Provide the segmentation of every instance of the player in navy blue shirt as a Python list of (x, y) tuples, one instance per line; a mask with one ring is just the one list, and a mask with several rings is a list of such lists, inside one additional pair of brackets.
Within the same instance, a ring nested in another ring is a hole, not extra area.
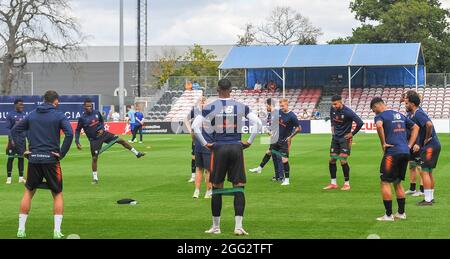
[[(411, 151), (410, 154), (409, 168), (410, 176), (409, 181), (410, 179), (410, 188), (404, 193), (407, 195), (411, 195), (415, 197), (424, 196), (424, 189), (423, 184), (420, 178), (420, 189), (416, 190), (417, 173), (420, 173), (420, 148), (416, 148), (419, 147), (415, 145)], [(407, 95), (411, 94), (416, 92), (411, 90), (405, 93), (401, 96), (400, 103), (405, 103)], [(414, 119), (414, 113), (407, 110), (406, 117), (417, 123)], [(407, 130), (407, 138), (409, 139), (411, 134), (411, 130)], [(418, 137), (415, 143), (419, 143), (420, 138)], [(419, 106), (417, 109), (423, 110)]]
[[(245, 207), (245, 202), (244, 187), (246, 183), (246, 179), (243, 150), (251, 145), (263, 125), (257, 115), (251, 112), (249, 107), (230, 98), (232, 87), (231, 83), (228, 79), (223, 79), (218, 82), (218, 87), (219, 99), (207, 105), (202, 111), (202, 115), (196, 116), (192, 127), (194, 131), (195, 137), (199, 140), (201, 145), (212, 150), (212, 167), (210, 180), (213, 185), (213, 192), (211, 204), (213, 220), (213, 226), (205, 233), (212, 234), (220, 234), (220, 217), (222, 206), (222, 195), (228, 191), (234, 194), (235, 199), (234, 203), (235, 211), (235, 229), (234, 233), (237, 235), (247, 235), (247, 233), (243, 228), (242, 224)], [(211, 121), (211, 126), (208, 133), (212, 135), (212, 142), (208, 142), (203, 135), (202, 128), (204, 120)], [(241, 136), (246, 126), (245, 119), (250, 120), (250, 138), (246, 141), (242, 141)], [(229, 190), (223, 189), (226, 176), (233, 185), (233, 189)]]
[(135, 142), (137, 134), (139, 133), (140, 137), (140, 139), (139, 143), (142, 143), (143, 141), (143, 132), (144, 120), (144, 116), (139, 106), (137, 105), (136, 104), (135, 118), (135, 122), (133, 126), (132, 135), (133, 133), (131, 142)]
[(78, 120), (77, 128), (75, 132), (75, 140), (78, 150), (82, 150), (82, 146), (80, 142), (80, 138), (81, 130), (83, 130), (89, 140), (92, 158), (93, 184), (98, 184), (98, 177), (97, 164), (99, 155), (102, 148), (103, 143), (111, 144), (117, 143), (121, 144), (125, 148), (129, 150), (136, 155), (138, 159), (146, 154), (139, 152), (124, 140), (113, 134), (105, 130), (103, 118), (100, 112), (93, 109), (93, 104), (92, 100), (88, 99), (84, 101), (84, 112)]
[[(353, 138), (360, 130), (364, 124), (361, 118), (351, 109), (343, 104), (341, 96), (337, 95), (332, 97), (332, 106), (330, 110), (330, 116), (332, 131), (332, 138), (330, 150), (329, 171), (330, 173), (331, 183), (323, 189), (326, 190), (339, 189), (336, 178), (337, 168), (336, 162), (339, 160), (344, 173), (344, 185), (340, 190), (346, 191), (350, 190), (350, 168), (348, 162), (349, 155), (350, 157)], [(354, 130), (353, 128), (353, 123), (357, 124)]]
[[(53, 238), (60, 239), (64, 236), (61, 232), (61, 226), (63, 215), (64, 205), (62, 192), (63, 190), (63, 177), (60, 162), (68, 153), (73, 139), (73, 130), (68, 119), (63, 113), (56, 110), (59, 103), (59, 95), (54, 91), (47, 91), (44, 96), (44, 103), (19, 122), (15, 124), (11, 131), (11, 135), (16, 145), (18, 143), (17, 139), (26, 131), (29, 142), (29, 150), (25, 152), (26, 146), (20, 146), (19, 149), (28, 160), (27, 179), (25, 185), (26, 189), (20, 206), (19, 225), (17, 238), (26, 238), (25, 227), (26, 221), (30, 210), (32, 201), (37, 189), (43, 187), (45, 181), (45, 187), (51, 190), (54, 201), (54, 233)], [(60, 145), (60, 134), (63, 130), (65, 137), (62, 145)]]
[[(265, 166), (270, 160), (272, 158), (274, 166), (274, 171), (275, 169), (274, 175), (272, 179), (274, 181), (282, 181), (284, 176), (283, 170), (283, 166), (281, 158), (278, 155), (272, 154), (271, 150), (269, 145), (269, 149), (266, 152), (259, 166), (255, 168), (249, 170), (249, 172), (253, 173), (260, 174)], [(278, 110), (275, 110), (273, 103), (275, 101), (271, 98), (270, 98), (266, 100), (267, 119), (266, 124), (267, 130), (269, 135), (271, 135), (272, 115), (272, 113), (278, 112)]]
[(276, 111), (275, 115), (272, 119), (271, 132), (271, 144), (270, 148), (271, 152), (277, 156), (282, 162), (283, 171), (283, 175), (278, 176), (279, 178), (283, 178), (282, 181), (283, 186), (290, 184), (290, 174), (289, 153), (292, 140), (301, 130), (300, 124), (296, 114), (289, 110), (289, 99), (281, 99), (279, 103), (280, 109)]
[(433, 175), (433, 171), (436, 167), (439, 157), (441, 149), (441, 145), (431, 120), (425, 112), (420, 107), (421, 100), (419, 94), (415, 92), (409, 92), (406, 97), (405, 104), (407, 110), (411, 115), (412, 120), (420, 127), (418, 139), (413, 149), (419, 154), (419, 162), (421, 170), (421, 176), (424, 188), (425, 199), (417, 204), (420, 206), (431, 206), (434, 201), (434, 195), (435, 179)]
[[(405, 194), (401, 183), (405, 178), (406, 172), (408, 165), (410, 155), (410, 151), (414, 145), (418, 136), (419, 128), (415, 123), (397, 111), (388, 110), (384, 102), (381, 98), (377, 97), (371, 101), (371, 108), (376, 115), (375, 120), (378, 134), (384, 155), (380, 167), (381, 190), (386, 213), (384, 216), (377, 218), (378, 221), (394, 221), (395, 218), (400, 219), (406, 219), (405, 206)], [(393, 184), (396, 194), (398, 206), (398, 213), (392, 216), (392, 201), (391, 184)], [(411, 129), (411, 135), (409, 141), (407, 137), (407, 130)]]
[(24, 168), (24, 162), (23, 153), (22, 155), (16, 147), (19, 146), (26, 146), (26, 132), (23, 132), (18, 136), (17, 141), (18, 141), (17, 146), (13, 144), (13, 139), (11, 135), (11, 130), (14, 126), (17, 123), (24, 119), (26, 115), (24, 111), (24, 103), (22, 99), (16, 99), (14, 102), (14, 111), (9, 112), (6, 118), (6, 128), (8, 131), (8, 141), (6, 151), (7, 159), (7, 179), (6, 184), (12, 184), (12, 178), (13, 162), (16, 155), (18, 159), (19, 183), (25, 183), (25, 179), (23, 178)]

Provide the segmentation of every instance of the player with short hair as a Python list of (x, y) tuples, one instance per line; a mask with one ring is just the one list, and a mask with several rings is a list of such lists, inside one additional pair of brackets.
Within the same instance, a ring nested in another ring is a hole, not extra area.
[(194, 106), (189, 114), (185, 117), (184, 121), (184, 125), (185, 125), (189, 134), (191, 134), (192, 138), (191, 147), (191, 176), (189, 180), (188, 179), (188, 183), (195, 183), (197, 170), (195, 156), (195, 151), (196, 147), (195, 146), (196, 142), (194, 133), (192, 129), (192, 125), (191, 124), (197, 115), (201, 115), (201, 108), (200, 110), (201, 103), (206, 102), (206, 97), (202, 96), (199, 100)]
[(98, 184), (98, 174), (97, 167), (98, 159), (103, 143), (118, 143), (135, 154), (138, 159), (146, 154), (138, 151), (124, 140), (113, 134), (105, 130), (103, 118), (99, 111), (94, 110), (93, 105), (93, 101), (87, 98), (84, 102), (84, 112), (78, 120), (77, 127), (75, 133), (75, 142), (78, 150), (82, 150), (82, 146), (80, 142), (80, 138), (81, 130), (83, 130), (89, 140), (92, 158), (93, 184)]
[[(18, 147), (27, 159), (29, 160), (25, 193), (21, 202), (19, 218), (19, 225), (17, 238), (26, 238), (25, 227), (28, 215), (30, 211), (32, 200), (38, 188), (45, 183), (46, 187), (50, 189), (52, 193), (54, 202), (54, 231), (53, 238), (60, 239), (64, 236), (61, 232), (61, 227), (64, 207), (63, 202), (63, 182), (60, 161), (68, 154), (73, 138), (73, 131), (69, 121), (63, 113), (56, 110), (59, 103), (59, 95), (54, 91), (47, 91), (44, 96), (44, 103), (38, 106), (36, 110), (32, 112), (26, 117), (15, 125), (11, 131), (11, 134), (14, 140), (20, 139), (22, 134), (26, 131), (29, 142), (29, 151), (25, 151), (26, 147), (22, 145)], [(60, 132), (63, 131), (65, 136), (62, 144), (60, 147)]]
[(276, 155), (280, 159), (282, 163), (283, 173), (283, 179), (281, 185), (284, 186), (290, 185), (290, 171), (289, 156), (290, 148), (292, 140), (301, 130), (300, 122), (295, 114), (289, 108), (289, 99), (284, 98), (279, 101), (280, 108), (276, 114), (276, 118), (272, 118), (272, 131), (271, 143), (272, 143), (270, 147), (271, 153)]
[[(211, 204), (213, 226), (204, 233), (213, 234), (220, 234), (220, 220), (222, 205), (222, 195), (228, 192), (234, 196), (235, 220), (235, 228), (234, 233), (237, 235), (247, 235), (248, 233), (244, 230), (242, 225), (245, 206), (245, 201), (244, 188), (246, 181), (245, 168), (243, 150), (250, 147), (256, 137), (257, 133), (263, 125), (257, 115), (251, 112), (249, 107), (230, 98), (232, 87), (231, 83), (228, 79), (223, 79), (218, 82), (218, 87), (219, 99), (207, 105), (203, 110), (201, 115), (196, 116), (192, 126), (195, 136), (200, 142), (202, 146), (212, 150), (212, 167), (210, 179), (213, 186), (213, 192)], [(205, 120), (211, 121), (211, 134), (214, 142), (207, 142), (202, 133), (202, 125)], [(241, 140), (242, 129), (245, 125), (245, 119), (250, 120), (250, 138), (246, 141)], [(224, 182), (226, 177), (233, 185), (233, 189), (224, 189)]]
[[(410, 178), (410, 185), (409, 189), (404, 193), (407, 195), (411, 195), (414, 197), (419, 197), (424, 195), (424, 189), (422, 180), (420, 176), (420, 154), (419, 150), (414, 151), (414, 147), (413, 150), (411, 150), (409, 166)], [(414, 92), (412, 89), (401, 96), (400, 103), (404, 103), (408, 95)], [(414, 118), (414, 113), (407, 110), (406, 116), (410, 119), (414, 121), (413, 116)], [(417, 175), (419, 175), (420, 181), (420, 187), (417, 191), (416, 185), (417, 179)], [(407, 130), (407, 136), (409, 140), (412, 131)], [(419, 142), (419, 138), (417, 138), (417, 143)], [(423, 109), (419, 107), (418, 109)]]
[[(200, 189), (203, 176), (205, 173), (206, 191), (204, 198), (207, 199), (212, 198), (212, 185), (210, 181), (211, 161), (211, 150), (208, 149), (201, 144), (198, 139), (196, 139), (193, 130), (191, 133), (195, 143), (194, 146), (195, 159), (196, 167), (195, 188), (193, 198), (199, 198), (200, 193)], [(214, 141), (210, 133), (211, 129), (211, 121), (204, 120), (202, 127), (202, 134), (206, 141), (210, 143)], [(202, 114), (203, 107), (206, 106), (207, 99), (204, 95), (200, 100), (198, 106), (193, 108), (190, 113), (190, 118), (194, 118), (197, 116)], [(190, 122), (188, 121), (186, 125), (190, 128)]]
[[(386, 213), (384, 216), (377, 218), (378, 221), (393, 221), (396, 219), (406, 219), (405, 206), (406, 206), (405, 195), (401, 182), (405, 179), (406, 172), (408, 165), (410, 155), (410, 151), (414, 145), (418, 135), (419, 127), (412, 121), (397, 111), (388, 110), (384, 102), (381, 98), (377, 97), (372, 100), (370, 105), (372, 110), (376, 115), (375, 120), (378, 134), (384, 155), (380, 167), (381, 191)], [(392, 201), (391, 184), (393, 184), (396, 194), (398, 206), (398, 213), (392, 216)], [(407, 129), (411, 129), (411, 135), (409, 141), (407, 138)]]
[[(8, 131), (8, 140), (6, 149), (7, 161), (7, 179), (6, 184), (12, 184), (12, 174), (14, 158), (17, 156), (18, 160), (19, 183), (25, 183), (25, 180), (23, 176), (24, 172), (24, 159), (21, 153), (18, 151), (11, 135), (11, 130), (14, 126), (14, 125), (22, 120), (26, 117), (24, 110), (24, 102), (21, 98), (14, 100), (14, 111), (9, 112), (6, 118), (6, 128)], [(23, 132), (18, 136), (17, 141), (18, 141), (17, 146), (26, 146), (26, 132)]]
[[(272, 153), (269, 145), (269, 149), (266, 152), (259, 166), (255, 168), (249, 170), (249, 172), (253, 173), (260, 174), (265, 166), (270, 160), (272, 157), (275, 173), (274, 171), (274, 176), (271, 180), (278, 181), (282, 181), (283, 177), (283, 171), (282, 162), (277, 155), (272, 154)], [(266, 101), (267, 120), (268, 132), (269, 136), (273, 135), (272, 134), (271, 132), (272, 118), (272, 112), (276, 112), (275, 111), (273, 103), (274, 100), (272, 98), (268, 98)]]
[[(130, 127), (130, 131), (133, 132), (134, 132), (134, 127), (136, 122), (135, 111), (133, 106), (131, 105), (127, 105), (126, 108), (127, 113), (126, 115), (126, 119), (128, 122)], [(132, 140), (128, 140), (129, 144), (130, 143), (134, 142)]]
[(425, 112), (420, 107), (421, 102), (420, 97), (417, 92), (411, 92), (406, 96), (405, 103), (407, 111), (412, 114), (412, 119), (420, 128), (418, 140), (413, 149), (414, 151), (419, 153), (421, 170), (420, 174), (423, 182), (425, 199), (416, 205), (423, 206), (429, 206), (433, 205), (434, 199), (434, 194), (435, 180), (433, 172), (437, 165), (441, 149), (441, 145), (431, 120)]
[[(339, 159), (344, 175), (344, 186), (340, 189), (343, 191), (347, 191), (351, 189), (350, 184), (350, 168), (348, 163), (348, 159), (351, 153), (351, 150), (353, 138), (360, 130), (364, 124), (362, 120), (355, 112), (345, 105), (343, 104), (342, 97), (338, 95), (332, 96), (332, 105), (330, 111), (330, 116), (332, 132), (332, 138), (330, 150), (329, 171), (330, 173), (331, 183), (323, 189), (328, 190), (339, 189), (336, 178), (337, 168), (336, 163)], [(356, 123), (356, 127), (352, 132), (353, 123)]]
[(139, 133), (139, 138), (140, 136), (139, 143), (142, 144), (143, 142), (143, 132), (144, 120), (144, 116), (142, 112), (141, 113), (141, 108), (137, 105), (136, 104), (135, 121), (132, 133), (132, 138), (131, 142), (135, 143), (137, 134)]

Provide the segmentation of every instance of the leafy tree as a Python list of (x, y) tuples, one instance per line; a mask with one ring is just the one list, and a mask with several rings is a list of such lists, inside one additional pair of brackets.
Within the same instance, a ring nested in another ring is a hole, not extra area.
[(450, 34), (449, 25), (450, 11), (446, 9), (442, 8), (440, 1), (436, 0), (355, 0), (350, 3), (350, 8), (355, 15), (355, 18), (363, 23), (361, 26), (353, 30), (352, 36), (344, 38), (339, 38), (328, 42), (333, 44), (352, 43), (389, 43), (422, 42), (426, 60), (430, 72), (441, 72), (450, 71)]
[(182, 63), (181, 67), (177, 69), (174, 73), (175, 76), (218, 76), (218, 63), (215, 61), (217, 57), (212, 50), (208, 49), (203, 49), (201, 45), (196, 44), (191, 48), (189, 49), (182, 59)]

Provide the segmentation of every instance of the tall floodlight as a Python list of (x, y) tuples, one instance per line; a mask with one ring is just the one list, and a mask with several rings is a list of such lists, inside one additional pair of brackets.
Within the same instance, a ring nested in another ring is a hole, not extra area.
[[(136, 90), (139, 97), (141, 96), (143, 82), (147, 84), (148, 74), (148, 0), (137, 0), (137, 73), (136, 84), (137, 88)], [(144, 51), (144, 60), (142, 60), (142, 51)]]
[(125, 115), (124, 102), (124, 28), (123, 9), (124, 5), (123, 4), (123, 0), (120, 0), (120, 35), (119, 60), (120, 58), (119, 65), (119, 111), (122, 119)]

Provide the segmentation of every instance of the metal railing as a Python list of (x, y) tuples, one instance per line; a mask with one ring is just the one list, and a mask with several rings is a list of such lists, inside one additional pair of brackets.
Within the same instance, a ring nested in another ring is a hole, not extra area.
[[(168, 84), (170, 89), (181, 89), (181, 90), (185, 89), (187, 83), (198, 83), (200, 87), (206, 89), (218, 87), (217, 86), (219, 79), (217, 76), (173, 76), (169, 77)], [(229, 79), (234, 87), (245, 88), (245, 77), (228, 76), (227, 79)]]
[(450, 87), (450, 73), (428, 73), (427, 76), (427, 86), (430, 87)]

